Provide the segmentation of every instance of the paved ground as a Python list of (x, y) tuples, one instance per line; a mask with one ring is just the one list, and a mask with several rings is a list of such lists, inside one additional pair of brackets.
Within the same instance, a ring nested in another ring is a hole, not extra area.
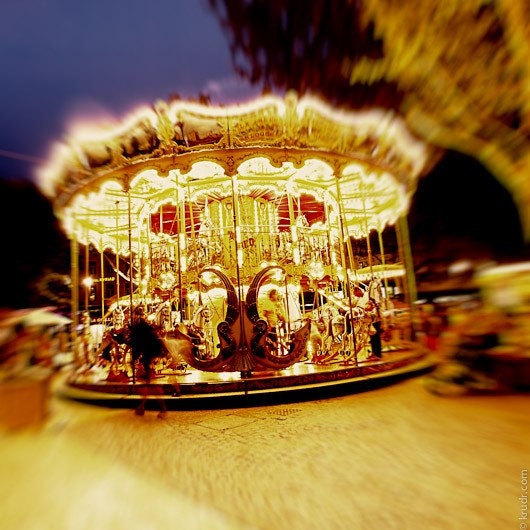
[(208, 529), (310, 530), (393, 529), (523, 529), (521, 493), (526, 479), (521, 474), (530, 467), (529, 395), (438, 397), (424, 388), (424, 375), (386, 387), (344, 396), (269, 406), (207, 410), (173, 410), (162, 420), (153, 409), (138, 417), (129, 409), (100, 407), (53, 397), (45, 426), (0, 435), (0, 527), (4, 530)]

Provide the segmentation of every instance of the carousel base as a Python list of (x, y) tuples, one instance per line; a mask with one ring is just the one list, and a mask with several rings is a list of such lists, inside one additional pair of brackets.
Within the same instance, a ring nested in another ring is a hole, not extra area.
[(81, 373), (75, 372), (69, 376), (58, 390), (61, 397), (112, 407), (132, 407), (143, 398), (164, 399), (168, 408), (232, 406), (236, 407), (268, 404), (290, 401), (317, 399), (342, 394), (361, 392), (400, 381), (404, 379), (429, 372), (435, 367), (436, 361), (424, 348), (414, 345), (409, 348), (383, 352), (382, 358), (365, 360), (356, 364), (338, 361), (323, 365), (305, 361), (280, 371), (254, 372), (247, 378), (238, 373), (214, 373), (189, 370), (168, 374), (159, 374), (148, 383), (141, 381), (110, 382), (102, 378), (100, 373), (88, 371)]

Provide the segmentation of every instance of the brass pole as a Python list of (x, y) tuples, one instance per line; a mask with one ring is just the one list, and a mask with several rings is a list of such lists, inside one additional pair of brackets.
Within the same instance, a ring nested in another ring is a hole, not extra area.
[(179, 322), (184, 322), (185, 316), (183, 311), (182, 294), (182, 282), (181, 259), (181, 250), (180, 246), (181, 236), (181, 227), (180, 216), (181, 210), (179, 202), (180, 197), (179, 196), (178, 178), (179, 177), (175, 176), (175, 201), (176, 205), (175, 212), (175, 216), (177, 239), (177, 259), (178, 287), (178, 302)]
[(131, 311), (130, 312), (130, 318), (132, 323), (133, 297), (133, 273), (132, 250), (132, 235), (131, 204), (131, 200), (130, 187), (127, 191), (128, 203), (128, 232), (129, 254), (129, 294)]
[(238, 198), (236, 190), (236, 176), (232, 176), (231, 180), (232, 186), (232, 195), (233, 213), (232, 211), (234, 233), (235, 255), (236, 275), (238, 286), (238, 292), (241, 305), (243, 302), (243, 294), (241, 281), (240, 274), (239, 251), (239, 242), (238, 240), (240, 236), (239, 227), (239, 219)]
[(74, 361), (76, 366), (79, 366), (79, 352), (80, 342), (78, 334), (79, 318), (79, 250), (78, 243), (75, 234), (71, 240), (71, 309), (72, 317), (71, 342), (74, 349)]
[(344, 227), (344, 216), (341, 191), (340, 190), (339, 176), (336, 174), (336, 184), (339, 214), (339, 220), (341, 236), (341, 243), (340, 247), (341, 251), (341, 258), (343, 262), (343, 280), (345, 283), (346, 292), (348, 297), (348, 303), (350, 319), (351, 335), (353, 339), (354, 359), (355, 367), (358, 363), (357, 352), (357, 345), (353, 314), (353, 300), (351, 292), (351, 288), (346, 266), (346, 259), (344, 246), (346, 237)]
[(414, 267), (410, 244), (408, 225), (406, 217), (403, 216), (398, 219), (396, 226), (398, 238), (398, 246), (405, 267), (406, 277), (405, 301), (410, 308), (412, 324), (411, 331), (413, 335), (412, 340), (415, 336), (417, 323), (417, 307), (415, 303), (417, 299), (417, 290), (414, 272)]
[(89, 246), (88, 240), (85, 246), (85, 253), (84, 274), (85, 276), (83, 281), (84, 289), (85, 313), (89, 313), (89, 288), (88, 283), (85, 282), (88, 277), (89, 273)]
[(382, 232), (378, 230), (378, 235), (382, 266), (383, 266), (383, 280), (385, 291), (385, 297), (384, 295), (385, 303), (385, 309), (388, 309), (388, 279), (386, 273), (386, 262), (385, 257), (384, 244), (382, 234)]
[(101, 324), (104, 324), (105, 304), (105, 285), (104, 262), (104, 255), (103, 250), (100, 250), (100, 285), (101, 293), (100, 291), (101, 309)]
[(366, 234), (367, 248), (368, 260), (370, 271), (370, 275), (373, 279), (373, 271), (372, 252), (370, 238), (370, 234), (368, 226), (366, 208), (366, 200), (365, 195), (362, 189), (361, 192), (363, 207), (365, 226)]
[[(131, 215), (131, 201), (130, 188), (129, 185), (127, 190), (128, 204), (127, 206), (128, 210), (128, 230), (129, 252), (129, 291), (130, 306), (129, 319), (131, 325), (133, 321), (133, 285), (132, 278), (133, 274), (132, 261), (132, 238)], [(134, 385), (136, 381), (135, 374), (135, 362), (131, 353), (132, 382)]]
[(119, 300), (120, 302), (120, 260), (119, 255), (120, 255), (119, 232), (119, 201), (116, 201), (116, 261), (116, 289), (117, 307), (120, 308)]

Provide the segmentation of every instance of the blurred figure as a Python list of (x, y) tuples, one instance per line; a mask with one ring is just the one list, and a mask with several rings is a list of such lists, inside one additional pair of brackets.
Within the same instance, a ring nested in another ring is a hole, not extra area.
[(287, 319), (285, 314), (285, 310), (283, 305), (283, 301), (278, 290), (274, 288), (269, 290), (266, 297), (261, 300), (261, 313), (267, 322), (271, 330), (272, 331), (276, 331), (279, 326), (285, 324)]
[(57, 344), (58, 342), (52, 330), (44, 328), (38, 331), (38, 337), (35, 337), (33, 353), (30, 363), (52, 368), (54, 356), (57, 352)]
[(439, 345), (440, 337), (444, 327), (444, 319), (440, 313), (436, 310), (435, 305), (427, 304), (419, 307), (420, 325), (420, 339), (423, 345), (427, 347), (429, 350), (434, 351), (439, 349)]
[(383, 332), (381, 311), (379, 305), (374, 300), (370, 299), (365, 308), (366, 312), (370, 315), (371, 321), (371, 325), (369, 335), (370, 335), (371, 355), (377, 358), (382, 358), (382, 332)]
[(93, 365), (92, 352), (93, 343), (92, 345), (91, 323), (91, 319), (88, 312), (84, 312), (82, 316), (81, 348), (82, 359), (85, 367), (89, 367)]
[(358, 285), (354, 285), (353, 292), (355, 306), (364, 310), (371, 322), (369, 334), (370, 338), (370, 344), (371, 356), (378, 358), (382, 358), (382, 340), (383, 324), (379, 303), (369, 295), (373, 291), (370, 289), (371, 285), (365, 290)]
[(287, 351), (281, 339), (285, 334), (286, 331), (285, 326), (287, 319), (284, 303), (277, 288), (273, 288), (268, 291), (267, 295), (259, 300), (260, 313), (267, 322), (269, 327), (268, 337), (267, 339), (272, 348), (277, 349), (279, 353)]
[(167, 416), (167, 406), (164, 398), (164, 394), (162, 386), (158, 385), (153, 385), (149, 386), (143, 385), (139, 387), (139, 394), (141, 398), (140, 404), (136, 407), (135, 411), (135, 415), (143, 416), (145, 414), (145, 410), (148, 397), (154, 395), (154, 396), (159, 408), (159, 411), (157, 415), (158, 418), (163, 419)]
[(5, 343), (0, 346), (0, 366), (5, 377), (13, 377), (19, 374), (30, 365), (35, 349), (34, 334), (22, 323), (17, 323), (13, 328), (11, 336)]
[(133, 318), (130, 328), (130, 344), (133, 363), (135, 374), (137, 363), (141, 369), (138, 373), (139, 377), (145, 380), (145, 385), (139, 386), (139, 392), (141, 399), (140, 403), (135, 410), (135, 415), (144, 415), (146, 403), (148, 396), (154, 394), (160, 411), (157, 417), (162, 418), (166, 417), (167, 407), (163, 395), (163, 389), (161, 385), (151, 384), (152, 379), (155, 375), (154, 364), (156, 360), (167, 355), (167, 351), (163, 342), (154, 326), (149, 323), (146, 318), (143, 306), (138, 306), (133, 313)]

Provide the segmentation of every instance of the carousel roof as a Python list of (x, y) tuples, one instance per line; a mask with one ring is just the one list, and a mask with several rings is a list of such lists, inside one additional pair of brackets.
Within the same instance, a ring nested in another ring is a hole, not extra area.
[[(268, 96), (241, 105), (213, 106), (182, 101), (158, 102), (151, 108), (139, 108), (117, 124), (88, 126), (73, 131), (65, 142), (57, 144), (48, 165), (40, 171), (40, 186), (53, 202), (54, 209), (68, 236), (101, 249), (110, 248), (123, 254), (135, 251), (148, 217), (153, 227), (158, 214), (158, 231), (165, 224), (164, 213), (186, 202), (187, 223), (199, 222), (202, 204), (231, 195), (235, 184), (239, 194), (274, 201), (280, 208), (286, 193), (298, 198), (310, 221), (319, 220), (324, 204), (342, 216), (349, 235), (363, 238), (370, 230), (381, 230), (407, 213), (418, 179), (433, 152), (427, 144), (412, 135), (398, 116), (391, 111), (379, 109), (351, 112), (338, 111), (320, 100), (308, 96), (298, 99), (293, 92), (284, 97)], [(133, 219), (133, 237), (127, 234)]]

